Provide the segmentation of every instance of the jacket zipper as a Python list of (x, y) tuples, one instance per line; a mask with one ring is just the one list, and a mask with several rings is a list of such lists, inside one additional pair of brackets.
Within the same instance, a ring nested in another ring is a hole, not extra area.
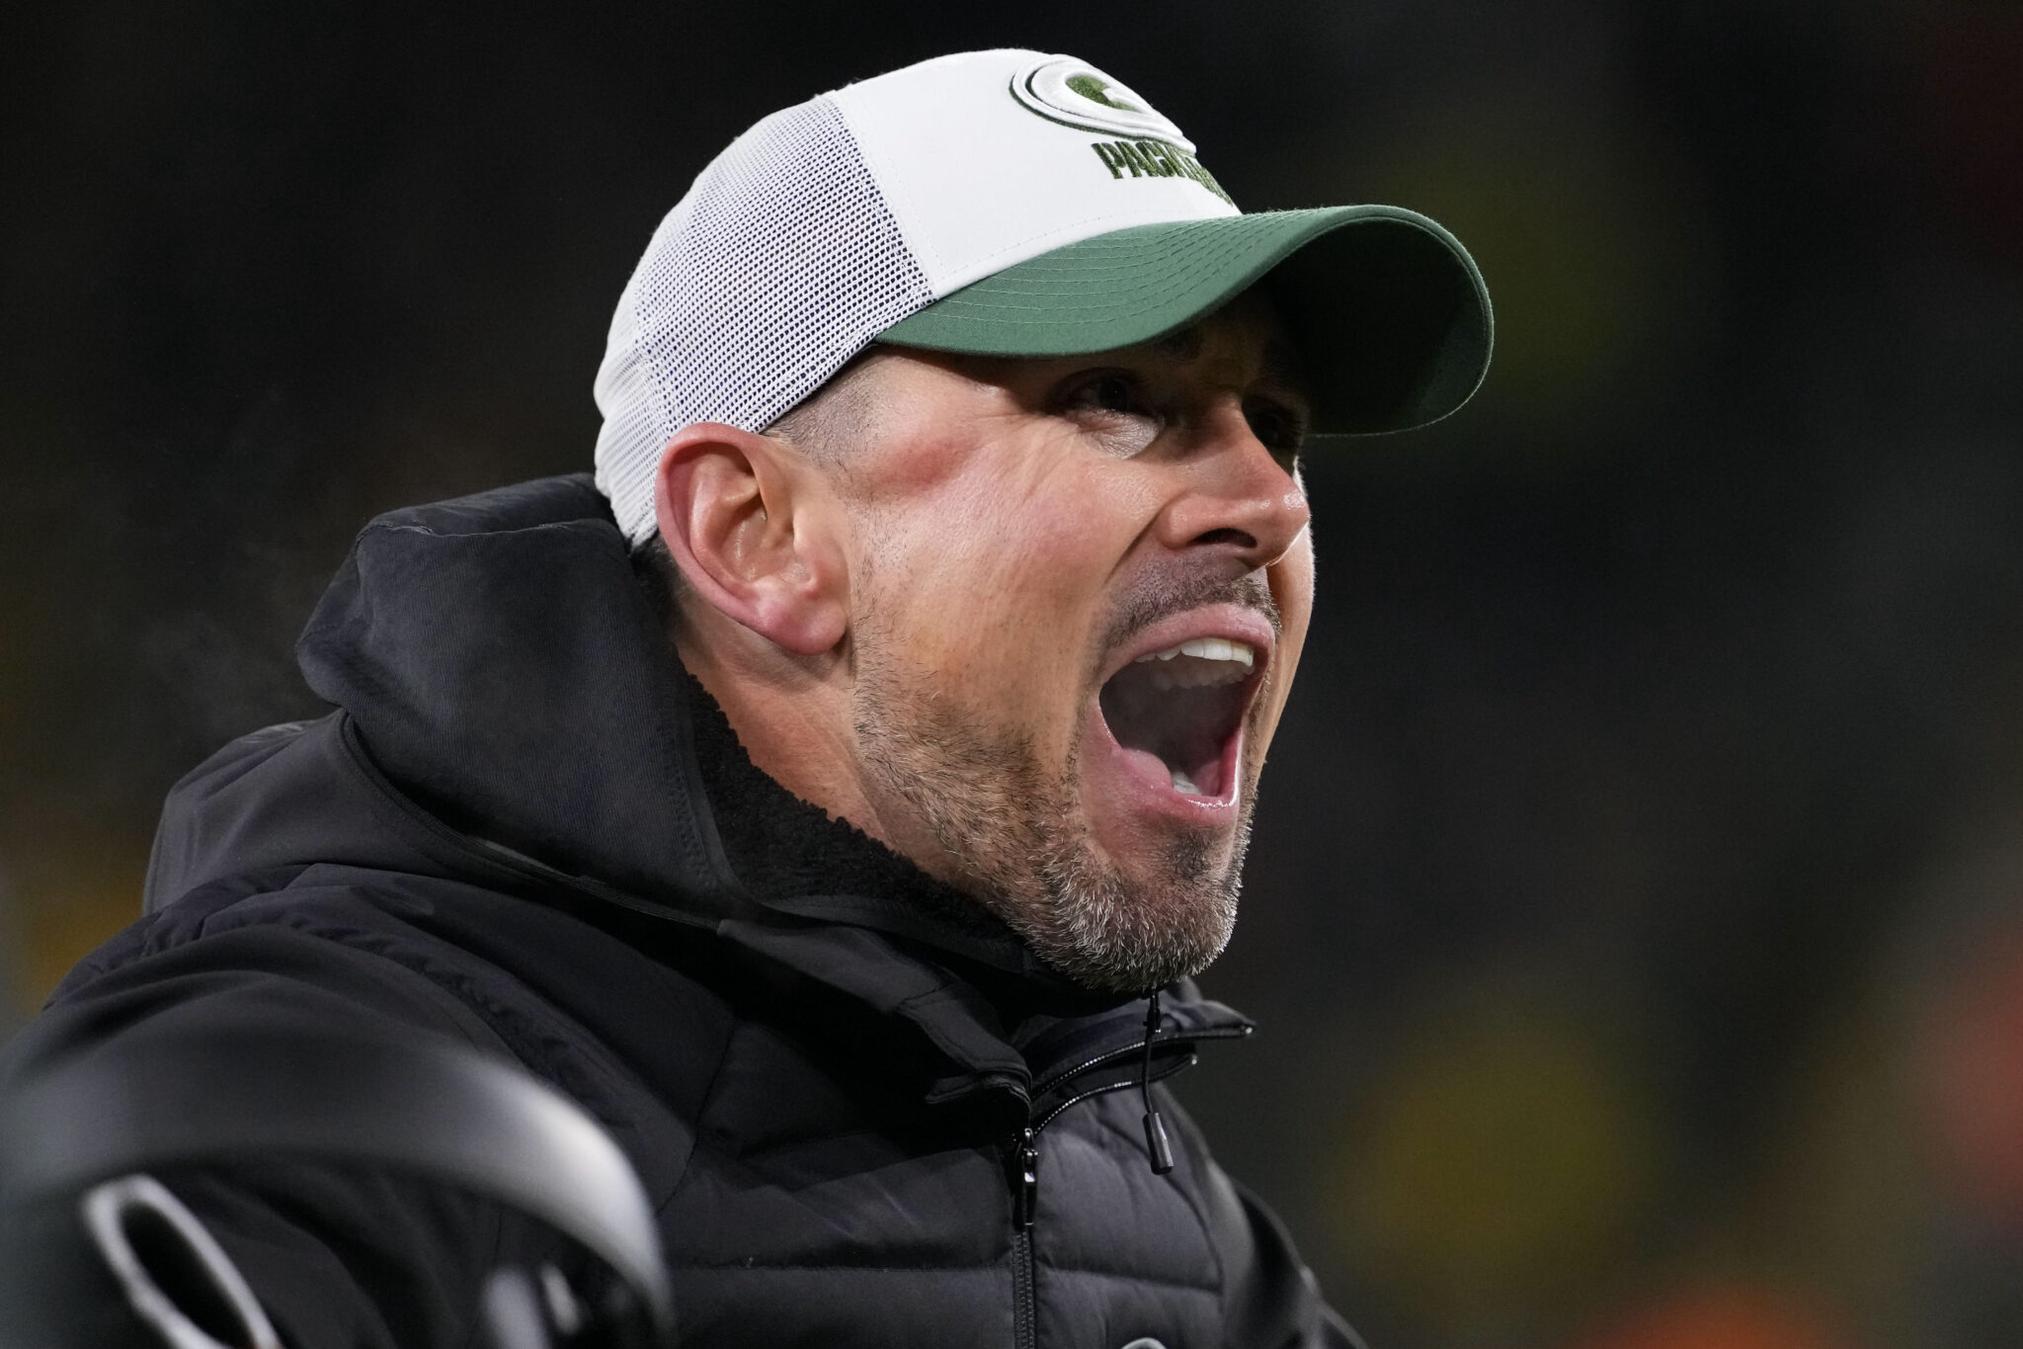
[(1015, 1142), (1013, 1176), (1014, 1337), (1017, 1349), (1033, 1349), (1036, 1344), (1034, 1269), (1031, 1230), (1035, 1220), (1038, 1180), (1037, 1129), (1027, 1125)]
[[(1038, 1189), (1038, 1134), (1068, 1108), (1099, 1095), (1130, 1088), (1135, 1083), (1129, 1079), (1074, 1094), (1025, 1125), (1012, 1141), (1010, 1176), (1012, 1190), (1014, 1286), (1014, 1333), (1017, 1349), (1035, 1349), (1037, 1341), (1032, 1230), (1036, 1221)], [(1146, 1041), (1142, 1039), (1133, 1044), (1104, 1052), (1046, 1079), (1034, 1088), (1033, 1099), (1085, 1072), (1145, 1052)], [(1205, 1040), (1242, 1038), (1251, 1032), (1248, 1026), (1178, 1033), (1161, 1040), (1164, 1045), (1187, 1044)], [(1169, 1076), (1194, 1062), (1191, 1054), (1151, 1080)]]

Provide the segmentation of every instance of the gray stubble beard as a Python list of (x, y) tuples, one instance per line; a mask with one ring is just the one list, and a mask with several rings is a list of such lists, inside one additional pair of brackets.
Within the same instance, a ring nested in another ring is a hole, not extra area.
[(1242, 802), (1228, 861), (1215, 867), (1216, 839), (1176, 833), (1158, 853), (1157, 878), (1138, 887), (1100, 853), (1079, 810), (1079, 736), (1057, 778), (1048, 776), (1029, 737), (1010, 732), (993, 733), (983, 719), (951, 703), (923, 672), (899, 668), (883, 658), (875, 641), (859, 648), (854, 718), (856, 737), (869, 774), (882, 791), (907, 803), (959, 875), (955, 884), (1002, 919), (1054, 970), (1083, 988), (1118, 993), (1145, 993), (1205, 969), (1223, 951), (1233, 930), (1251, 821), (1254, 780), (1241, 783)]

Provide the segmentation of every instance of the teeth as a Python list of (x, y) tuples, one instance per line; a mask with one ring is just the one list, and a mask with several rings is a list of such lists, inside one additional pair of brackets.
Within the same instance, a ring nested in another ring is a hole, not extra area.
[(1174, 788), (1188, 794), (1199, 794), (1199, 789), (1186, 773), (1177, 768), (1171, 770), (1171, 783)]
[[(1215, 637), (1188, 639), (1172, 647), (1138, 657), (1134, 663), (1160, 663), (1166, 667), (1149, 671), (1148, 678), (1155, 690), (1232, 683), (1246, 676), (1254, 666), (1255, 652), (1248, 644)], [(1171, 663), (1180, 657), (1192, 658), (1177, 665)]]
[(1220, 638), (1193, 638), (1181, 644), (1178, 650), (1182, 654), (1204, 659), (1239, 662), (1246, 670), (1252, 667), (1254, 657), (1251, 648), (1244, 644)]

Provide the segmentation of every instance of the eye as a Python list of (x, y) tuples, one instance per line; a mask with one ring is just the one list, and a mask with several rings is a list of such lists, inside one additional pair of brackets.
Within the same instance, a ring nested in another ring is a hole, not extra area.
[(1307, 433), (1307, 419), (1303, 413), (1273, 399), (1252, 397), (1244, 402), (1244, 415), (1253, 433), (1289, 471), (1297, 467)]
[(1137, 380), (1127, 373), (1118, 371), (1102, 371), (1083, 377), (1069, 388), (1065, 401), (1068, 406), (1086, 408), (1118, 414), (1147, 412), (1146, 400)]
[(1116, 455), (1130, 458), (1155, 443), (1167, 421), (1141, 378), (1129, 370), (1088, 371), (1071, 378), (1060, 388), (1055, 404), (1061, 414), (1077, 422)]

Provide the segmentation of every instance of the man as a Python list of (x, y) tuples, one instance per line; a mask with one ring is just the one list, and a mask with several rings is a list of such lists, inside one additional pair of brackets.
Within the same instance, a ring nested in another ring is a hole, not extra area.
[[(1223, 1174), (1159, 1081), (1249, 1025), (1191, 985), (1229, 938), (1258, 776), (1296, 667), (1309, 616), (1314, 563), (1297, 460), (1307, 433), (1394, 431), (1447, 414), (1475, 389), (1489, 354), (1489, 305), (1473, 263), (1437, 224), (1389, 206), (1241, 216), (1180, 131), (1128, 88), (1074, 58), (1005, 50), (931, 60), (773, 114), (727, 148), (659, 227), (620, 303), (595, 391), (605, 418), (595, 472), (392, 513), (367, 528), (301, 640), (304, 673), (337, 712), (232, 744), (171, 794), (149, 875), (148, 917), (85, 962), (10, 1056), (20, 1079), (116, 1044), (258, 1024), (345, 1024), (499, 1051), (587, 1108), (626, 1151), (658, 1216), (683, 1344), (1186, 1346), (1347, 1344), (1274, 1218)], [(489, 1267), (566, 1258), (547, 1231), (395, 1177), (295, 1165), (172, 1177), (292, 1345), (465, 1344)]]

